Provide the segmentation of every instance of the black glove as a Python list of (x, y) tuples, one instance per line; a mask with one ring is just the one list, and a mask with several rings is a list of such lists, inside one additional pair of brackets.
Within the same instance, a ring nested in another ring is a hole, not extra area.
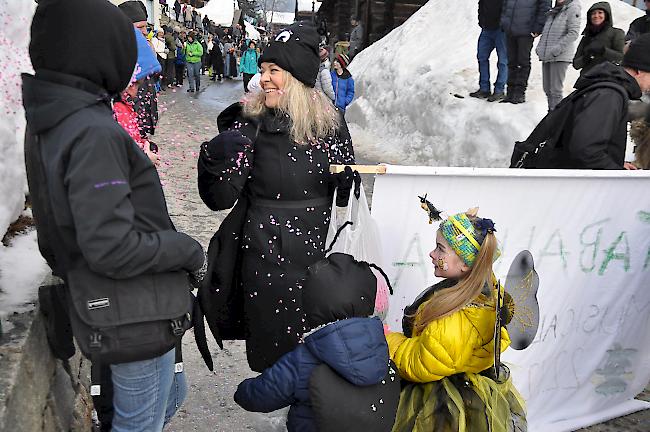
[(353, 170), (347, 165), (343, 171), (332, 175), (332, 179), (337, 191), (337, 195), (336, 206), (341, 207), (346, 207), (348, 204), (350, 194), (353, 184), (355, 185), (355, 195), (358, 200), (360, 193), (360, 187), (361, 179), (359, 173)]
[(201, 146), (201, 152), (210, 159), (215, 159), (220, 160), (236, 158), (239, 152), (244, 152), (246, 147), (252, 144), (251, 140), (241, 134), (240, 130), (229, 130), (221, 133), (208, 142), (204, 142)]
[(584, 52), (586, 56), (594, 58), (598, 57), (602, 57), (605, 53), (605, 46), (600, 40), (594, 40), (585, 47)]
[(208, 266), (208, 260), (207, 256), (204, 251), (204, 259), (203, 263), (201, 267), (189, 273), (189, 277), (190, 283), (193, 288), (199, 288), (207, 272)]

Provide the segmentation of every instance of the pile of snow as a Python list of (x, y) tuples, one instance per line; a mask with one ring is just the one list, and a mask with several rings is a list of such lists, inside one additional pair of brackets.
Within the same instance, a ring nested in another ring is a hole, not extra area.
[(313, 7), (315, 12), (319, 12), (318, 11), (322, 3), (320, 1), (310, 0), (297, 0), (298, 2), (298, 11), (301, 12), (311, 12)]
[[(5, 3), (0, 9), (0, 20), (4, 26), (0, 39), (0, 131), (0, 239), (4, 236), (10, 223), (17, 219), (23, 210), (27, 184), (24, 166), (23, 145), (26, 121), (22, 103), (21, 83), (20, 74), (24, 72), (33, 72), (29, 58), (28, 49), (31, 21), (36, 5), (34, 1), (10, 1)], [(36, 241), (36, 231), (14, 238), (8, 247), (0, 244), (0, 315), (4, 315), (20, 309), (25, 304), (34, 300), (38, 285), (47, 270), (47, 266), (39, 253)]]
[[(360, 53), (349, 66), (355, 81), (356, 97), (346, 114), (357, 151), (376, 161), (414, 165), (487, 167), (508, 166), (514, 142), (526, 138), (547, 110), (547, 100), (542, 88), (541, 63), (533, 50), (531, 58), (532, 66), (526, 103), (519, 105), (492, 103), (467, 97), (469, 93), (478, 89), (478, 66), (476, 58), (476, 48), (479, 35), (477, 1), (462, 1), (431, 0), (402, 25)], [(644, 13), (622, 1), (611, 1), (614, 25), (627, 31), (631, 21)], [(570, 66), (565, 82), (565, 95), (570, 92), (579, 73)], [(584, 28), (588, 8), (593, 4), (592, 0), (578, 0), (582, 4)], [(492, 83), (496, 78), (496, 51), (491, 55)]]
[(25, 118), (22, 102), (21, 84), (20, 73), (25, 72), (32, 72), (28, 51), (30, 24), (37, 3), (31, 1), (5, 2), (5, 6), (0, 9), (0, 17), (4, 27), (0, 37), (0, 159), (0, 239), (4, 235), (10, 223), (17, 219), (23, 209), (26, 190), (26, 180), (23, 155), (23, 146), (25, 127)]
[(235, 9), (235, 3), (231, 0), (211, 0), (202, 8), (197, 8), (196, 10), (200, 15), (204, 17), (206, 16), (217, 25), (230, 26), (233, 24), (233, 20)]

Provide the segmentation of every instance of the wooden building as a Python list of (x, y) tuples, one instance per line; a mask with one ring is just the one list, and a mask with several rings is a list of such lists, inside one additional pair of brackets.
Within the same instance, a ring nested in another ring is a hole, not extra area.
[(348, 40), (352, 28), (350, 18), (356, 16), (362, 22), (364, 31), (364, 48), (375, 42), (403, 23), (423, 6), (428, 0), (320, 0), (321, 5), (317, 15), (320, 21), (325, 20), (332, 44), (341, 40)]

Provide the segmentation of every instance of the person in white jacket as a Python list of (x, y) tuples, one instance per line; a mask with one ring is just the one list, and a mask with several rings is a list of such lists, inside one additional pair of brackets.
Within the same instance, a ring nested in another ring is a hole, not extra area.
[(321, 61), (319, 72), (315, 85), (315, 88), (321, 91), (326, 95), (332, 100), (334, 100), (335, 96), (334, 90), (332, 85), (332, 81), (330, 71), (329, 51), (325, 47), (321, 47), (319, 53)]

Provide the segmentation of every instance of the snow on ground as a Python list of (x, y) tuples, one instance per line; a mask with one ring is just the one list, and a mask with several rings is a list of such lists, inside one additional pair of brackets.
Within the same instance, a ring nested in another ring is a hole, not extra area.
[[(541, 63), (533, 50), (531, 58), (532, 67), (526, 103), (519, 105), (490, 103), (468, 97), (468, 93), (478, 89), (478, 64), (476, 58), (476, 48), (479, 34), (477, 2), (463, 1), (431, 0), (412, 17), (385, 37), (360, 53), (349, 66), (355, 81), (356, 96), (346, 115), (356, 148), (371, 159), (383, 162), (418, 165), (491, 167), (508, 166), (514, 142), (526, 138), (547, 110), (546, 97), (542, 89)], [(614, 25), (627, 31), (630, 22), (644, 12), (620, 1), (610, 1)], [(579, 72), (570, 67), (565, 82), (565, 95), (570, 92)], [(582, 4), (584, 28), (587, 9), (593, 4), (592, 0), (578, 0)], [(492, 53), (492, 84), (496, 78), (496, 52)]]

